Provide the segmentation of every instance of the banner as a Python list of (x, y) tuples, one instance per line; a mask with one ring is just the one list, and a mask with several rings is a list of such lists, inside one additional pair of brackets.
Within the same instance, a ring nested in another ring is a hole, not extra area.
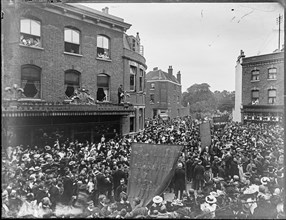
[(213, 117), (213, 121), (214, 129), (216, 130), (221, 128), (223, 129), (229, 120), (229, 116), (225, 115), (221, 116), (215, 117)]
[(203, 150), (206, 146), (210, 146), (211, 144), (211, 139), (210, 124), (208, 120), (207, 122), (205, 122), (201, 124), (200, 125), (200, 133), (201, 143), (201, 147)]
[(173, 145), (160, 145), (156, 144), (136, 143), (132, 143), (131, 148), (130, 168), (129, 175), (127, 192), (129, 201), (133, 201), (134, 198), (137, 197), (141, 199), (140, 205), (143, 206), (147, 205), (153, 198), (154, 196), (159, 195), (167, 188), (174, 174), (178, 159), (182, 150), (183, 150), (183, 146)]

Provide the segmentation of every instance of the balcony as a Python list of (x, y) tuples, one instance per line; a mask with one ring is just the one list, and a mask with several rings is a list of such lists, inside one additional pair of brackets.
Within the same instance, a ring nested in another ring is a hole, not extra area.
[(36, 116), (38, 117), (61, 116), (82, 116), (105, 115), (129, 115), (134, 111), (134, 107), (130, 104), (126, 104), (120, 105), (109, 103), (101, 103), (86, 105), (88, 104), (73, 104), (54, 102), (46, 102), (41, 100), (32, 102), (24, 100), (25, 101), (17, 100), (19, 101), (13, 100), (3, 100), (2, 103), (2, 117), (32, 117)]

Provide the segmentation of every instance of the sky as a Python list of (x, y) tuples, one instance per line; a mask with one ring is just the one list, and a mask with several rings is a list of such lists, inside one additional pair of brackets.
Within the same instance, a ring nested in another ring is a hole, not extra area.
[[(125, 3), (87, 3), (82, 5), (101, 11), (105, 7), (109, 7), (109, 14), (122, 18), (127, 23), (132, 24), (131, 28), (126, 31), (126, 34), (135, 36), (138, 31), (142, 43), (140, 44), (144, 46), (144, 55), (148, 68), (146, 72), (152, 71), (155, 66), (164, 71), (168, 72), (169, 65), (173, 67), (173, 73), (176, 75), (179, 70), (182, 76), (182, 92), (185, 92), (192, 84), (209, 83), (211, 91), (220, 90), (235, 91), (235, 67), (237, 58), (240, 54), (240, 50), (243, 50), (246, 57), (271, 53), (278, 48), (278, 26), (277, 19), (279, 14), (284, 15), (283, 7), (278, 3), (164, 3)], [(280, 35), (281, 48), (284, 43), (284, 17), (282, 19)]]

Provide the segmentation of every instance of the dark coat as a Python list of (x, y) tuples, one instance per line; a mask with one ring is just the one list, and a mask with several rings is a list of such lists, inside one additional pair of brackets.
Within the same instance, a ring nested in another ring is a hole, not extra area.
[(175, 170), (175, 173), (173, 178), (174, 180), (174, 187), (178, 189), (184, 189), (185, 187), (185, 170), (183, 168), (179, 168)]
[(197, 180), (204, 180), (204, 175), (205, 169), (201, 164), (197, 164), (194, 169), (194, 178)]
[(118, 170), (113, 173), (113, 178), (114, 190), (116, 190), (116, 189), (120, 184), (120, 180), (123, 179), (124, 179), (126, 183), (126, 179), (127, 180), (125, 172), (121, 170)]

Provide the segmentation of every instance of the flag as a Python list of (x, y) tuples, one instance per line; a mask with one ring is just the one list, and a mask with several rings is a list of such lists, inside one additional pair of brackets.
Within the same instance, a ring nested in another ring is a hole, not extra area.
[(200, 124), (200, 130), (201, 146), (203, 150), (206, 146), (210, 146), (211, 144), (211, 139), (210, 124), (208, 120), (207, 122), (203, 122), (205, 123)]
[(165, 191), (169, 184), (174, 174), (178, 159), (182, 150), (183, 150), (183, 146), (175, 145), (160, 145), (156, 144), (136, 143), (132, 143), (131, 147), (130, 170), (128, 181), (127, 193), (128, 195), (128, 200), (132, 202), (135, 197), (142, 199), (140, 205), (143, 206), (147, 205), (153, 198), (154, 196), (159, 195)]

